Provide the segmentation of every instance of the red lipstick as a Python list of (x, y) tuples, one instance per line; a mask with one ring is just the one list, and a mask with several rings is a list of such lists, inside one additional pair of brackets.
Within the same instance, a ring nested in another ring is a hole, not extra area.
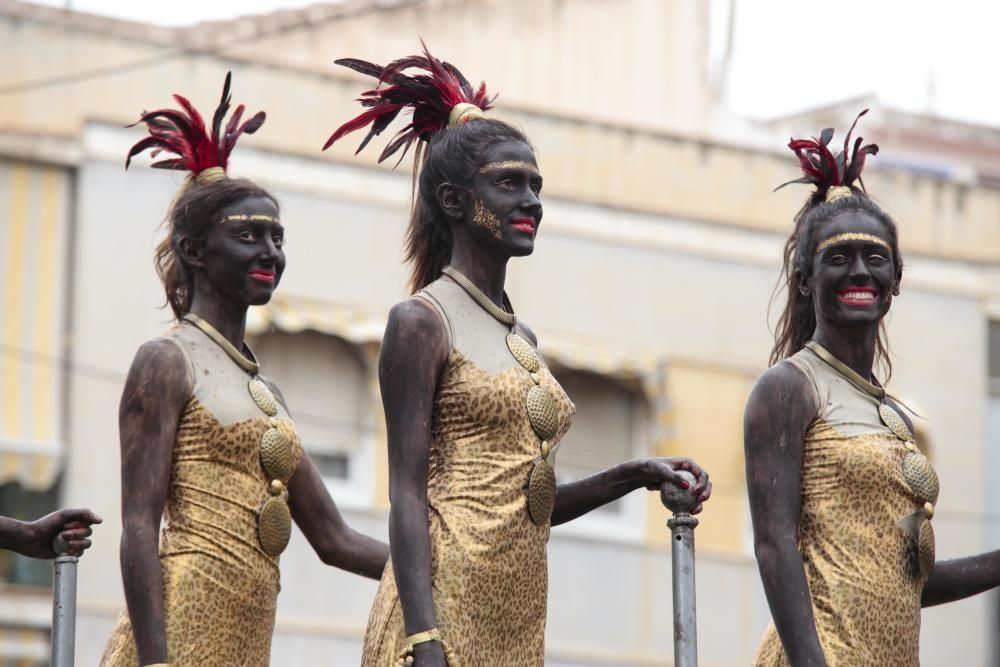
[(249, 272), (250, 277), (256, 280), (269, 283), (274, 283), (276, 275), (274, 271), (264, 270), (253, 270)]
[(511, 223), (512, 227), (519, 231), (533, 236), (535, 234), (537, 227), (537, 223), (534, 218), (528, 217), (515, 220)]

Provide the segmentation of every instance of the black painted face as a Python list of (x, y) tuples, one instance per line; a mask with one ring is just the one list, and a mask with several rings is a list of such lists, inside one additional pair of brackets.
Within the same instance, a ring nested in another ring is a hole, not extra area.
[[(817, 239), (820, 246), (825, 241), (846, 234), (864, 235), (871, 238), (843, 238), (828, 246), (815, 256), (812, 273), (806, 280), (799, 279), (800, 289), (811, 291), (817, 319), (835, 325), (871, 324), (879, 322), (890, 309), (892, 297), (899, 292), (898, 274), (891, 248), (892, 243), (885, 224), (869, 214), (858, 211), (843, 211), (821, 225)], [(874, 239), (879, 239), (890, 247), (883, 245)]]
[(279, 282), (285, 266), (284, 244), (284, 228), (278, 221), (278, 211), (274, 203), (266, 197), (251, 197), (223, 209), (217, 221), (213, 222), (203, 242), (203, 263), (199, 275), (208, 280), (216, 291), (237, 302), (249, 305), (261, 305), (268, 302)]
[(532, 253), (543, 211), (540, 199), (542, 180), (533, 151), (522, 141), (506, 141), (492, 146), (474, 178), (470, 201), (466, 205), (465, 220), (471, 236), (484, 245), (492, 246), (509, 256), (524, 256)]

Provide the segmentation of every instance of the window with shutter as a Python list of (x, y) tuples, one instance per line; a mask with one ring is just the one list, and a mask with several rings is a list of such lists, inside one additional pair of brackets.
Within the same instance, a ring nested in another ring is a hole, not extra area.
[(304, 446), (322, 476), (334, 479), (347, 479), (356, 473), (352, 470), (352, 455), (357, 452), (371, 427), (371, 414), (366, 379), (366, 368), (359, 353), (347, 342), (333, 336), (308, 331), (299, 333), (274, 332), (261, 335), (256, 339), (254, 349), (261, 364), (262, 373), (275, 381), (283, 394)]
[[(636, 450), (641, 431), (643, 400), (639, 394), (616, 381), (593, 373), (564, 370), (557, 373), (559, 381), (576, 406), (576, 414), (572, 426), (557, 450), (556, 470), (560, 482), (579, 479), (604, 470), (624, 461), (636, 458)], [(596, 511), (606, 514), (620, 514), (623, 510), (623, 502), (617, 501)]]

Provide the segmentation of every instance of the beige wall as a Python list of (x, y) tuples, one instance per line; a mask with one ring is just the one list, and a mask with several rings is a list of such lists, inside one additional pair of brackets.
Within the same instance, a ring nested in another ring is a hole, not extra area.
[[(599, 357), (630, 355), (651, 359), (666, 371), (666, 412), (655, 454), (690, 454), (711, 468), (717, 491), (698, 528), (701, 653), (705, 667), (746, 664), (768, 615), (749, 548), (741, 446), (742, 403), (770, 348), (767, 313), (783, 240), (803, 192), (769, 190), (796, 174), (788, 156), (694, 138), (690, 132), (655, 132), (597, 121), (609, 108), (579, 113), (582, 102), (566, 103), (573, 117), (526, 109), (538, 95), (529, 55), (547, 50), (565, 28), (570, 50), (596, 43), (586, 32), (614, 22), (608, 6), (624, 7), (621, 27), (649, 21), (651, 34), (692, 32), (693, 37), (657, 41), (655, 48), (678, 45), (667, 61), (680, 63), (698, 48), (699, 3), (577, 1), (515, 3), (510, 13), (479, 21), (488, 3), (455, 3), (444, 21), (424, 8), (388, 13), (393, 35), (375, 40), (368, 14), (311, 34), (289, 37), (280, 57), (294, 60), (343, 48), (374, 58), (393, 51), (413, 25), (426, 26), (436, 51), (470, 55), (511, 102), (499, 114), (523, 125), (536, 145), (545, 179), (546, 212), (535, 256), (512, 263), (508, 287), (519, 312), (540, 336), (543, 351), (557, 358), (566, 339)], [(169, 103), (168, 91), (185, 91), (200, 107), (213, 103), (226, 68), (234, 68), (236, 99), (270, 114), (263, 131), (245, 139), (232, 169), (272, 188), (281, 198), (290, 244), (281, 293), (350, 304), (382, 317), (405, 292), (400, 248), (408, 201), (409, 171), (372, 168), (371, 156), (353, 159), (354, 139), (323, 156), (317, 150), (334, 126), (354, 112), (358, 82), (299, 62), (298, 69), (194, 55), (84, 85), (63, 85), (0, 98), (0, 156), (43, 155), (75, 169), (73, 325), (69, 455), (64, 502), (91, 504), (108, 518), (84, 564), (80, 588), (80, 664), (94, 664), (121, 600), (118, 558), (118, 471), (116, 407), (122, 380), (135, 347), (164, 328), (167, 318), (150, 260), (156, 229), (180, 179), (139, 166), (124, 174), (123, 154), (142, 132), (119, 129), (143, 108)], [(903, 172), (874, 170), (868, 183), (899, 220), (910, 261), (890, 327), (897, 367), (892, 389), (926, 407), (943, 487), (936, 528), (943, 558), (989, 547), (984, 516), (985, 321), (1000, 297), (1000, 190), (945, 182)], [(554, 666), (666, 664), (670, 651), (669, 563), (663, 510), (652, 495), (638, 503), (637, 534), (612, 534), (586, 519), (553, 532), (548, 657)], [(282, 563), (284, 574), (274, 664), (353, 664), (374, 585), (321, 566), (298, 535)], [(0, 0), (0, 37), (15, 65), (0, 72), (0, 86), (125, 61), (171, 47), (173, 33), (20, 8)], [(987, 664), (990, 630), (985, 597), (925, 613), (924, 664)], [(373, 496), (347, 513), (358, 528), (385, 535), (385, 446), (370, 459)], [(498, 40), (523, 23), (525, 46), (510, 62), (469, 45), (470, 25), (482, 25), (482, 40)], [(569, 77), (566, 100), (590, 99), (591, 92)], [(671, 92), (693, 86), (677, 73)], [(650, 102), (666, 109), (672, 98)], [(53, 16), (49, 25), (30, 17)]]

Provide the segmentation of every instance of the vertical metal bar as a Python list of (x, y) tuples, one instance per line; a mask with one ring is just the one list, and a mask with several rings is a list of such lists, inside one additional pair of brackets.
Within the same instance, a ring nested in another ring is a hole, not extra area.
[(53, 612), (51, 638), (51, 667), (74, 667), (77, 573), (78, 557), (66, 554), (66, 544), (58, 537), (52, 545), (58, 555), (54, 560), (53, 603)]
[[(697, 504), (697, 500), (688, 492), (670, 484), (664, 484), (661, 488), (661, 501), (674, 515), (666, 522), (671, 532), (672, 554), (672, 571), (674, 638), (674, 667), (697, 667), (697, 641), (695, 575), (694, 529), (699, 521), (689, 513)], [(694, 477), (684, 473), (690, 484), (694, 484)]]

